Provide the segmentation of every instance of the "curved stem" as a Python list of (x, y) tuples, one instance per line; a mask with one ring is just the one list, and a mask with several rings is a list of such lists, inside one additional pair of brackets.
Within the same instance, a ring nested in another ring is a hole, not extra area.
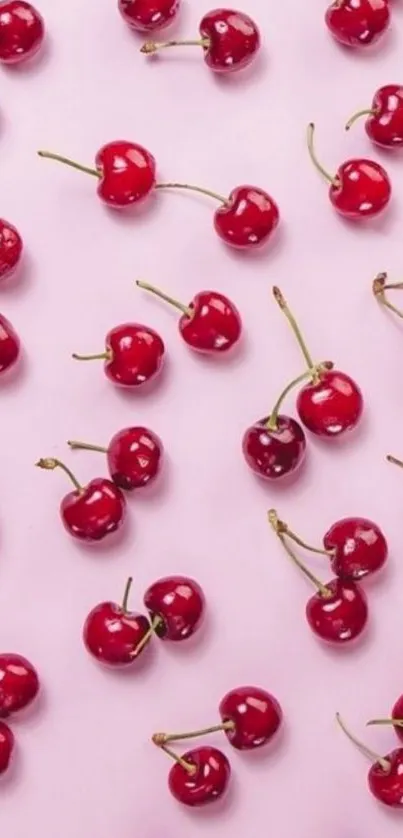
[(349, 131), (355, 122), (359, 119), (365, 116), (375, 116), (377, 112), (372, 109), (362, 109), (354, 114), (348, 121), (345, 126), (345, 131)]
[(102, 177), (102, 173), (96, 169), (84, 166), (68, 158), (48, 151), (41, 150), (37, 152), (40, 157), (53, 160), (76, 169), (87, 174), (94, 176), (98, 178)]
[(314, 137), (315, 127), (314, 123), (309, 123), (307, 131), (307, 141), (308, 151), (311, 159), (314, 165), (319, 172), (331, 185), (336, 186), (338, 185), (338, 180), (329, 173), (320, 163), (316, 155), (314, 144)]
[(158, 50), (172, 47), (185, 46), (198, 46), (204, 49), (208, 49), (210, 45), (210, 40), (206, 37), (201, 39), (193, 39), (180, 41), (176, 40), (172, 40), (164, 42), (146, 41), (140, 49), (140, 52), (148, 55), (155, 54)]
[(392, 725), (396, 727), (403, 728), (403, 719), (386, 718), (384, 719), (374, 719), (367, 722), (367, 726), (384, 725)]
[(301, 350), (308, 368), (314, 368), (314, 363), (305, 343), (298, 325), (291, 311), (290, 310), (282, 293), (278, 287), (274, 286), (272, 290), (273, 295), (277, 303), (287, 319), (293, 331)]
[(139, 654), (147, 644), (158, 627), (162, 622), (162, 617), (156, 616), (153, 620), (148, 630), (132, 652), (131, 654), (132, 658), (136, 658)]
[(98, 354), (86, 355), (81, 355), (76, 353), (72, 353), (72, 358), (76, 360), (83, 361), (102, 360), (109, 361), (112, 359), (112, 355), (111, 351), (107, 351)]
[(73, 450), (86, 450), (93, 451), (101, 453), (107, 453), (107, 448), (103, 447), (78, 441), (74, 441), (68, 440), (67, 445)]
[(314, 547), (308, 544), (300, 538), (297, 534), (293, 532), (285, 522), (278, 520), (277, 525), (282, 534), (286, 536), (299, 546), (307, 551), (312, 553), (326, 556), (331, 559), (334, 554), (335, 550), (328, 550)]
[(167, 295), (154, 286), (142, 281), (138, 280), (136, 282), (137, 286), (153, 294), (165, 301), (179, 310), (185, 315), (190, 318), (192, 317), (193, 313), (191, 309), (178, 301), (178, 300)]
[(290, 391), (296, 386), (308, 378), (313, 378), (313, 369), (311, 369), (292, 380), (282, 392), (274, 406), (266, 425), (267, 429), (273, 431), (277, 430), (277, 422), (280, 409), (284, 400)]
[(132, 585), (133, 581), (133, 577), (129, 577), (126, 584), (123, 597), (121, 608), (124, 613), (127, 613), (128, 609), (128, 602)]
[(41, 458), (36, 464), (36, 466), (42, 469), (49, 470), (53, 470), (59, 468), (63, 470), (68, 476), (78, 492), (82, 492), (83, 488), (76, 478), (72, 472), (64, 463), (57, 459), (51, 458)]
[(365, 756), (373, 762), (379, 764), (385, 772), (389, 772), (391, 767), (389, 761), (367, 747), (350, 732), (344, 723), (339, 713), (336, 713), (336, 720), (342, 730), (348, 738), (361, 752)]
[(403, 317), (403, 311), (395, 306), (386, 298), (385, 291), (390, 290), (403, 290), (403, 283), (386, 283), (387, 274), (383, 272), (377, 275), (373, 282), (372, 286), (373, 294), (377, 298), (378, 302), (390, 310), (402, 319)]
[(228, 721), (217, 725), (189, 732), (169, 734), (161, 733), (154, 734), (152, 738), (154, 744), (161, 746), (167, 743), (182, 740), (197, 738), (217, 732), (226, 731), (235, 729), (235, 723), (232, 721)]
[(178, 755), (168, 747), (164, 745), (158, 745), (167, 755), (181, 766), (185, 771), (191, 775), (195, 774), (197, 770), (195, 766), (191, 764)]
[(217, 193), (211, 190), (206, 189), (201, 187), (184, 183), (172, 182), (168, 182), (166, 183), (157, 183), (155, 187), (157, 189), (175, 189), (186, 190), (196, 192), (207, 196), (212, 198), (216, 200), (224, 205), (228, 205), (228, 199)]
[(317, 589), (320, 595), (325, 598), (329, 598), (332, 594), (329, 590), (300, 560), (291, 549), (287, 543), (284, 534), (287, 529), (286, 524), (279, 519), (276, 510), (270, 509), (268, 513), (268, 519), (270, 524), (283, 546), (288, 555), (293, 562)]
[(403, 468), (403, 461), (397, 458), (392, 455), (387, 455), (386, 458), (388, 462)]

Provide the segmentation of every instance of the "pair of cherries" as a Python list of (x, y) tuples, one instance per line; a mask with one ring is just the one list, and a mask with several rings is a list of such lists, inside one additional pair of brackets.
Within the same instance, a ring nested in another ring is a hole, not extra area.
[[(21, 236), (15, 227), (4, 219), (0, 219), (0, 283), (6, 281), (14, 275), (21, 261), (23, 250), (23, 244)], [(4, 372), (12, 367), (19, 357), (21, 348), (20, 340), (13, 326), (4, 315), (0, 315), (0, 373)], [(0, 28), (1, 26), (1, 3), (0, 5)], [(1, 34), (0, 36), (0, 55), (1, 53)]]
[(0, 63), (8, 65), (18, 65), (35, 56), (42, 46), (45, 35), (45, 28), (44, 21), (40, 13), (29, 3), (24, 0), (3, 0), (0, 4)]
[(326, 362), (315, 364), (302, 337), (300, 330), (280, 290), (274, 286), (273, 294), (276, 301), (288, 320), (299, 344), (308, 370), (290, 383), (284, 390), (277, 401), (271, 414), (259, 420), (246, 430), (242, 443), (243, 454), (247, 463), (254, 473), (268, 480), (276, 480), (294, 471), (303, 461), (306, 449), (306, 438), (302, 426), (293, 418), (280, 412), (283, 401), (294, 388), (306, 380), (309, 382), (299, 389), (297, 400), (297, 411), (302, 424), (313, 434), (325, 438), (338, 437), (357, 426), (363, 411), (363, 397), (358, 385), (345, 373), (334, 369), (332, 363)]
[(197, 738), (222, 731), (232, 746), (237, 750), (255, 750), (271, 742), (281, 725), (283, 717), (281, 706), (275, 697), (262, 688), (251, 686), (242, 686), (229, 691), (221, 700), (218, 708), (220, 723), (200, 730), (175, 734), (157, 733), (152, 738), (154, 743), (175, 761), (169, 773), (168, 784), (173, 797), (179, 802), (190, 807), (202, 806), (221, 798), (227, 790), (231, 775), (231, 767), (228, 759), (220, 749), (203, 745), (188, 751), (180, 756), (170, 749), (170, 744), (183, 740)]
[(325, 16), (326, 25), (333, 36), (342, 46), (355, 47), (368, 46), (376, 43), (389, 27), (391, 17), (389, 0), (334, 0), (327, 10)]
[(179, 642), (192, 636), (200, 626), (204, 617), (205, 605), (204, 593), (196, 581), (185, 576), (175, 575), (159, 579), (146, 590), (143, 600), (149, 616), (132, 611), (127, 607), (133, 579), (129, 578), (121, 604), (109, 601), (101, 603), (94, 607), (86, 619), (83, 631), (83, 638), (86, 649), (97, 661), (112, 667), (127, 667), (132, 665), (144, 650), (154, 635), (161, 640)]
[(37, 466), (47, 470), (62, 469), (73, 483), (74, 489), (63, 498), (60, 505), (60, 515), (65, 529), (73, 536), (81, 541), (96, 542), (117, 531), (124, 522), (126, 511), (126, 501), (122, 490), (129, 491), (142, 488), (152, 483), (159, 474), (163, 460), (163, 445), (158, 436), (148, 428), (141, 426), (135, 426), (123, 429), (114, 435), (106, 448), (83, 442), (69, 441), (69, 448), (91, 450), (105, 454), (111, 479), (97, 478), (82, 486), (68, 467), (58, 459), (44, 458), (38, 461)]
[[(377, 572), (384, 566), (388, 556), (388, 547), (386, 539), (378, 525), (367, 519), (358, 517), (352, 517), (339, 520), (332, 525), (323, 537), (323, 548), (312, 547), (295, 534), (278, 516), (273, 508), (268, 514), (269, 522), (291, 560), (316, 588), (316, 592), (308, 601), (306, 607), (306, 619), (313, 633), (322, 640), (336, 644), (343, 644), (353, 640), (361, 634), (367, 624), (368, 616), (367, 597), (358, 582)], [(290, 546), (290, 541), (309, 552), (327, 557), (335, 577), (323, 584), (301, 561)]]
[(14, 735), (8, 724), (3, 721), (29, 706), (37, 696), (40, 687), (38, 674), (30, 662), (22, 656), (14, 653), (2, 653), (0, 657), (0, 775), (8, 769), (13, 754), (15, 743)]
[(96, 178), (98, 182), (97, 193), (102, 202), (115, 209), (126, 208), (140, 203), (157, 191), (174, 189), (193, 191), (209, 197), (218, 202), (219, 206), (214, 215), (214, 228), (218, 236), (229, 246), (245, 250), (254, 249), (263, 245), (268, 241), (278, 226), (280, 216), (277, 204), (267, 192), (258, 187), (247, 185), (236, 186), (227, 197), (205, 188), (185, 183), (167, 182), (158, 182), (156, 174), (156, 160), (150, 152), (139, 144), (122, 140), (116, 140), (105, 145), (96, 153), (95, 168), (84, 166), (68, 158), (46, 151), (38, 151), (39, 156), (52, 159), (70, 166)]

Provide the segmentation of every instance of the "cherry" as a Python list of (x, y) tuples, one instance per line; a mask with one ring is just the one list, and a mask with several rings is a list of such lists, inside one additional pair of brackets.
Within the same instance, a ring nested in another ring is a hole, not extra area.
[(127, 582), (122, 604), (118, 604), (114, 602), (102, 602), (92, 609), (86, 619), (83, 630), (83, 640), (88, 652), (99, 661), (114, 667), (131, 665), (145, 648), (152, 634), (153, 629), (145, 615), (138, 614), (128, 609), (128, 602), (132, 581), (131, 576)]
[(130, 28), (136, 31), (141, 32), (153, 31), (165, 28), (173, 21), (179, 9), (180, 4), (180, 0), (118, 0), (118, 8), (123, 18)]
[(380, 756), (364, 745), (349, 732), (339, 714), (336, 715), (338, 723), (345, 734), (358, 748), (364, 755), (373, 762), (368, 774), (368, 783), (369, 789), (373, 796), (380, 802), (390, 807), (399, 808), (403, 808), (403, 748), (396, 749), (384, 757)]
[(379, 527), (368, 519), (357, 517), (352, 517), (339, 520), (331, 526), (324, 536), (323, 543), (326, 550), (331, 553), (331, 566), (334, 573), (344, 579), (359, 580), (377, 571), (383, 567), (387, 559), (388, 553), (388, 546), (384, 535)]
[(164, 359), (165, 347), (162, 338), (152, 328), (136, 323), (125, 323), (110, 330), (105, 339), (105, 349), (103, 353), (85, 356), (74, 353), (73, 358), (81, 361), (104, 360), (104, 370), (106, 377), (114, 383), (122, 386), (133, 387), (141, 386), (155, 377), (160, 370)]
[(363, 396), (357, 384), (345, 373), (333, 369), (333, 364), (329, 363), (315, 365), (303, 339), (300, 329), (279, 288), (273, 287), (273, 296), (290, 324), (299, 345), (308, 368), (310, 381), (299, 392), (297, 400), (297, 411), (302, 422), (307, 429), (319, 436), (330, 437), (338, 436), (356, 427), (362, 415), (363, 409)]
[(12, 653), (2, 653), (0, 656), (0, 718), (6, 718), (23, 709), (29, 705), (36, 697), (39, 691), (39, 680), (37, 672), (31, 663), (21, 655)]
[(35, 465), (43, 469), (50, 470), (60, 468), (67, 474), (74, 486), (74, 491), (69, 492), (63, 499), (60, 505), (60, 514), (65, 529), (74, 537), (83, 541), (100, 541), (106, 536), (118, 530), (124, 521), (126, 510), (126, 504), (124, 496), (121, 491), (112, 481), (102, 478), (96, 478), (92, 480), (85, 486), (80, 485), (71, 471), (61, 461), (51, 458), (40, 459)]
[(195, 295), (191, 302), (186, 306), (145, 282), (137, 281), (138, 286), (156, 295), (178, 309), (182, 314), (179, 320), (179, 331), (184, 341), (193, 349), (201, 353), (214, 354), (220, 354), (231, 349), (240, 338), (242, 327), (240, 315), (232, 302), (222, 294), (212, 291), (202, 291)]
[(229, 762), (226, 756), (216, 748), (203, 746), (189, 751), (182, 756), (178, 756), (166, 746), (159, 744), (160, 748), (176, 762), (170, 770), (168, 781), (170, 792), (178, 802), (191, 807), (201, 806), (220, 799), (227, 789), (230, 778), (231, 771)]
[(137, 426), (124, 429), (116, 433), (111, 439), (107, 448), (77, 441), (69, 441), (68, 444), (71, 449), (82, 449), (105, 453), (107, 457), (108, 468), (113, 481), (120, 489), (128, 491), (143, 487), (154, 481), (160, 470), (163, 454), (162, 442), (154, 432), (142, 426)]
[(387, 282), (387, 272), (382, 272), (377, 275), (373, 282), (372, 286), (373, 294), (380, 304), (394, 313), (400, 318), (403, 318), (403, 311), (402, 311), (391, 303), (387, 298), (385, 292), (389, 290), (403, 290), (403, 283), (391, 283)]
[(305, 454), (306, 440), (302, 427), (292, 418), (284, 415), (276, 414), (269, 415), (257, 421), (245, 431), (242, 442), (242, 449), (244, 457), (248, 465), (255, 474), (267, 480), (276, 480), (294, 471), (301, 465)]
[(323, 177), (330, 184), (329, 193), (330, 202), (341, 215), (352, 220), (360, 220), (378, 215), (385, 209), (391, 199), (392, 187), (388, 174), (385, 169), (374, 161), (362, 158), (350, 159), (339, 166), (336, 175), (332, 175), (324, 169), (317, 159), (313, 146), (314, 134), (314, 126), (312, 122), (308, 128), (308, 148), (312, 162)]
[(162, 640), (180, 641), (186, 639), (194, 634), (199, 627), (204, 616), (205, 602), (203, 591), (196, 581), (184, 576), (176, 575), (162, 578), (149, 586), (144, 595), (144, 603), (150, 614), (155, 634)]
[(352, 581), (336, 578), (325, 584), (319, 581), (297, 557), (288, 544), (286, 538), (289, 533), (289, 527), (279, 519), (275, 510), (271, 509), (268, 514), (269, 522), (288, 555), (294, 563), (310, 581), (316, 587), (317, 591), (309, 600), (306, 607), (306, 617), (312, 631), (323, 640), (337, 644), (349, 642), (359, 636), (365, 627), (368, 617), (368, 608), (365, 595), (358, 585)]
[(334, 0), (326, 12), (325, 20), (328, 28), (335, 39), (345, 46), (359, 47), (376, 43), (390, 24), (390, 12), (388, 0)]
[(141, 52), (148, 55), (154, 55), (159, 49), (180, 46), (198, 46), (202, 48), (205, 62), (209, 68), (215, 72), (223, 74), (233, 72), (247, 67), (253, 60), (260, 47), (260, 36), (258, 28), (251, 18), (243, 13), (227, 9), (217, 9), (206, 14), (202, 19), (199, 26), (200, 39), (182, 41), (172, 40), (161, 43), (148, 41), (141, 47)]
[(6, 317), (0, 314), (0, 373), (4, 372), (13, 366), (19, 357), (20, 353), (20, 340), (13, 327)]
[(366, 115), (365, 130), (368, 136), (375, 144), (384, 148), (402, 147), (403, 143), (403, 85), (387, 85), (378, 89), (374, 95), (371, 107), (357, 112), (350, 118), (346, 125), (346, 130), (350, 130), (351, 126), (360, 118)]
[(4, 722), (0, 722), (0, 774), (3, 774), (8, 769), (12, 755), (15, 743), (14, 736), (10, 728)]
[(44, 20), (38, 11), (29, 3), (22, 0), (3, 0), (0, 4), (0, 62), (5, 64), (14, 65), (19, 64), (35, 56), (41, 47), (43, 42), (45, 33)]
[(403, 695), (401, 695), (395, 703), (391, 714), (391, 718), (376, 719), (372, 720), (367, 723), (369, 725), (393, 725), (397, 735), (399, 739), (403, 741)]
[(11, 224), (3, 219), (0, 219), (0, 281), (9, 278), (15, 271), (21, 259), (23, 248), (23, 243), (20, 235), (16, 228)]

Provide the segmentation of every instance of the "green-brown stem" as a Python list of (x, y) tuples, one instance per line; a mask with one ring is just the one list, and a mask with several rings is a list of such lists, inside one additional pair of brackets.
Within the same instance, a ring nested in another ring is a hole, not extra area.
[(277, 303), (287, 319), (296, 338), (301, 350), (307, 366), (309, 369), (313, 369), (315, 365), (307, 347), (295, 318), (288, 306), (286, 301), (282, 293), (278, 287), (274, 286), (272, 290), (273, 295)]
[(367, 726), (391, 725), (395, 727), (403, 728), (403, 719), (386, 718), (382, 719), (374, 719), (367, 722)]
[(361, 752), (365, 756), (373, 762), (379, 764), (385, 772), (389, 772), (391, 767), (389, 761), (367, 747), (350, 732), (343, 721), (339, 713), (336, 713), (336, 720), (342, 730), (348, 738)]
[(58, 154), (53, 153), (48, 151), (41, 150), (37, 152), (40, 157), (56, 161), (80, 171), (98, 178), (102, 177), (102, 173), (96, 169), (82, 165), (68, 158)]
[(403, 311), (398, 308), (388, 301), (385, 292), (388, 290), (403, 290), (403, 283), (387, 283), (387, 274), (383, 272), (377, 275), (372, 284), (372, 288), (374, 295), (380, 304), (381, 304), (397, 315), (398, 317), (403, 318)]
[(328, 550), (314, 547), (304, 541), (295, 533), (289, 528), (288, 524), (283, 521), (278, 519), (277, 521), (277, 525), (282, 535), (286, 536), (299, 546), (307, 551), (312, 553), (326, 556), (331, 559), (334, 554), (335, 550)]
[(157, 189), (175, 189), (192, 191), (212, 198), (216, 200), (224, 205), (228, 205), (228, 199), (217, 193), (211, 190), (197, 186), (185, 183), (171, 182), (165, 183), (157, 183), (155, 187)]
[[(314, 380), (317, 368), (313, 367), (290, 382), (280, 395), (271, 413), (268, 421), (266, 425), (267, 429), (273, 431), (277, 430), (277, 422), (282, 403), (292, 389), (306, 379), (311, 378)], [(318, 367), (322, 367), (322, 365), (318, 365)]]
[(107, 361), (111, 361), (113, 356), (111, 350), (107, 350), (102, 353), (87, 355), (83, 355), (75, 353), (72, 353), (72, 358), (76, 360), (83, 361), (102, 360)]
[(386, 458), (388, 462), (403, 468), (403, 461), (397, 458), (392, 455), (387, 455)]
[(138, 656), (138, 655), (148, 643), (158, 627), (163, 621), (161, 617), (157, 616), (152, 620), (151, 625), (146, 633), (132, 652), (131, 655), (134, 658)]
[(67, 475), (70, 479), (77, 491), (81, 493), (83, 490), (83, 488), (76, 478), (72, 472), (64, 463), (57, 459), (53, 458), (41, 458), (36, 464), (36, 466), (42, 469), (49, 470), (53, 470), (59, 468), (63, 470)]
[(73, 450), (86, 450), (93, 451), (101, 453), (107, 453), (107, 449), (104, 447), (82, 442), (69, 440), (66, 444)]
[(198, 46), (204, 49), (208, 49), (210, 45), (210, 40), (207, 38), (203, 38), (199, 39), (193, 39), (180, 41), (176, 40), (172, 40), (164, 42), (146, 41), (140, 49), (141, 53), (149, 55), (155, 54), (158, 50), (168, 48), (182, 46)]
[(138, 280), (136, 282), (137, 286), (153, 294), (165, 301), (171, 305), (176, 308), (189, 318), (191, 318), (193, 315), (192, 309), (179, 302), (178, 300), (167, 295), (154, 286), (142, 281)]
[(128, 602), (132, 585), (133, 581), (133, 577), (129, 577), (126, 584), (125, 588), (121, 607), (123, 612), (127, 614), (128, 608)]
[(338, 179), (330, 174), (320, 163), (316, 155), (314, 144), (314, 139), (315, 127), (314, 123), (309, 123), (307, 131), (307, 141), (308, 151), (311, 159), (315, 167), (319, 172), (332, 186), (337, 187), (339, 183)]
[(220, 724), (202, 729), (189, 732), (169, 734), (163, 733), (157, 733), (153, 735), (152, 740), (155, 744), (161, 747), (170, 742), (202, 737), (216, 732), (227, 731), (231, 731), (235, 729), (235, 723), (232, 721), (227, 721)]
[(291, 549), (287, 543), (285, 536), (287, 532), (287, 525), (282, 521), (278, 517), (276, 510), (270, 509), (268, 513), (268, 519), (270, 524), (288, 555), (293, 562), (317, 589), (320, 595), (325, 598), (329, 598), (331, 596), (331, 592), (300, 560)]
[(178, 755), (168, 747), (164, 745), (158, 745), (166, 754), (183, 768), (190, 775), (194, 775), (197, 770), (196, 766), (191, 764)]
[(349, 131), (355, 122), (359, 119), (365, 116), (376, 116), (376, 111), (372, 109), (362, 109), (354, 114), (348, 121), (345, 126), (345, 131)]

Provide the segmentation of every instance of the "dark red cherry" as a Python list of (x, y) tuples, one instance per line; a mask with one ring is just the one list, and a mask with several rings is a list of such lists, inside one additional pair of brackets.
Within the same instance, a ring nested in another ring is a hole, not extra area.
[(229, 691), (220, 702), (219, 711), (223, 724), (233, 722), (233, 727), (227, 727), (225, 733), (233, 747), (239, 750), (248, 750), (260, 747), (271, 741), (281, 725), (282, 719), (282, 711), (279, 703), (276, 698), (261, 688), (248, 686), (244, 686)]
[(0, 4), (0, 62), (9, 65), (16, 65), (34, 57), (41, 47), (44, 39), (45, 31), (44, 20), (38, 11), (29, 3), (22, 0), (3, 0)]
[(39, 677), (33, 665), (25, 658), (19, 654), (9, 653), (2, 653), (0, 656), (0, 718), (6, 718), (23, 709), (29, 705), (36, 697), (39, 691)]
[(165, 346), (160, 336), (152, 328), (136, 323), (125, 323), (110, 330), (105, 339), (105, 352), (93, 355), (85, 356), (74, 353), (73, 357), (77, 360), (104, 360), (104, 370), (106, 377), (114, 383), (122, 386), (133, 387), (141, 386), (155, 377), (162, 367), (165, 351)]
[(130, 28), (139, 32), (150, 32), (162, 29), (169, 25), (173, 21), (179, 9), (180, 4), (180, 0), (118, 0), (118, 8), (123, 18)]
[(0, 775), (6, 772), (9, 766), (15, 743), (14, 735), (8, 725), (0, 721)]
[(68, 445), (73, 449), (82, 449), (105, 453), (107, 457), (108, 468), (112, 479), (119, 488), (126, 491), (141, 488), (154, 481), (160, 471), (163, 455), (163, 449), (162, 442), (156, 434), (147, 428), (139, 426), (123, 429), (115, 434), (110, 441), (107, 448), (77, 441), (69, 441)]
[(20, 340), (12, 325), (7, 318), (0, 314), (0, 373), (4, 372), (12, 367), (16, 362), (19, 357), (21, 347)]
[(175, 762), (169, 773), (169, 788), (173, 796), (178, 802), (191, 807), (202, 806), (221, 798), (226, 791), (230, 778), (231, 771), (229, 762), (226, 756), (216, 748), (204, 746), (196, 748), (187, 752)]
[(368, 136), (376, 145), (386, 148), (402, 147), (403, 143), (403, 86), (390, 84), (379, 88), (374, 95), (371, 107), (357, 112), (351, 117), (346, 126), (346, 130), (350, 129), (357, 119), (366, 116), (365, 129)]
[(217, 233), (225, 243), (239, 249), (247, 249), (259, 247), (266, 243), (278, 226), (280, 218), (279, 210), (277, 204), (269, 194), (258, 187), (242, 185), (233, 189), (226, 202), (217, 209), (214, 216), (214, 226)]
[(200, 625), (204, 616), (205, 602), (203, 591), (196, 581), (184, 576), (176, 575), (162, 578), (153, 583), (146, 591), (144, 595), (144, 603), (151, 616), (156, 635), (163, 640), (180, 641), (192, 636)]
[(359, 580), (379, 570), (385, 564), (388, 554), (388, 546), (384, 535), (379, 527), (371, 521), (364, 518), (352, 517), (339, 520), (331, 526), (324, 536), (323, 541), (325, 549), (332, 552), (331, 563), (332, 570), (336, 575), (345, 579)]
[(332, 437), (337, 436), (356, 427), (362, 415), (364, 406), (362, 394), (357, 384), (346, 374), (337, 370), (331, 370), (320, 373), (318, 381), (306, 384), (300, 391), (297, 398), (297, 410), (301, 421), (307, 429), (319, 436)]
[(86, 619), (83, 630), (83, 638), (87, 651), (99, 661), (114, 667), (130, 666), (144, 649), (152, 635), (152, 629), (146, 616), (132, 611), (128, 609), (128, 601), (132, 579), (130, 578), (127, 583), (123, 600), (121, 604), (109, 601), (101, 603), (91, 610)]
[(17, 229), (11, 224), (3, 219), (0, 219), (0, 280), (7, 279), (13, 275), (20, 262), (23, 249), (23, 244), (22, 239)]
[(334, 0), (326, 12), (325, 19), (328, 29), (336, 40), (343, 45), (353, 47), (367, 46), (376, 43), (389, 26), (390, 20), (389, 0)]
[(315, 634), (323, 640), (334, 643), (343, 643), (353, 640), (361, 634), (366, 625), (368, 617), (368, 609), (366, 597), (361, 588), (353, 582), (336, 578), (325, 584), (324, 591), (319, 591), (310, 598), (306, 607), (306, 614), (309, 625)]
[(254, 473), (268, 480), (276, 480), (292, 472), (301, 465), (305, 454), (306, 444), (306, 439), (302, 428), (293, 418), (283, 415), (278, 415), (273, 430), (269, 425), (272, 416), (266, 416), (247, 429), (242, 439), (242, 449), (246, 462)]

